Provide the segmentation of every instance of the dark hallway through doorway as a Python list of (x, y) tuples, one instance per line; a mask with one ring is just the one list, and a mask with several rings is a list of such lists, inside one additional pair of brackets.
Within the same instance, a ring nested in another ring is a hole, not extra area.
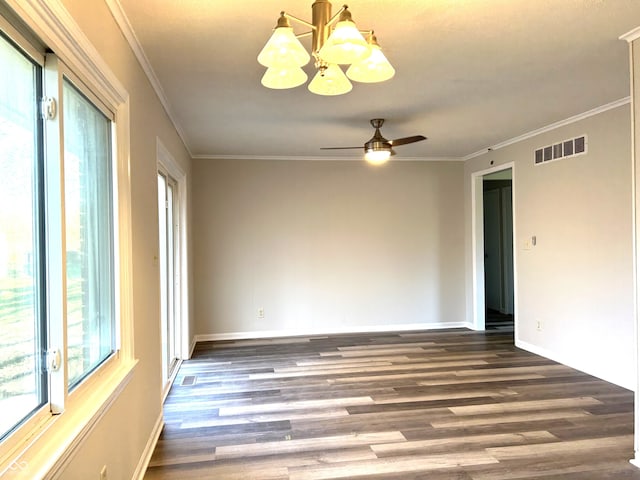
[(483, 176), (483, 211), (484, 245), (485, 313), (485, 326), (486, 330), (503, 329), (512, 329), (514, 325), (514, 283), (513, 260), (513, 218), (512, 195), (512, 169), (508, 169)]

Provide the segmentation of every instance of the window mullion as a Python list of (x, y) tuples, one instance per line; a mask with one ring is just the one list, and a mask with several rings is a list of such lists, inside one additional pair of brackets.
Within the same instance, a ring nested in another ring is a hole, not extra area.
[(56, 414), (64, 411), (68, 391), (67, 386), (68, 371), (67, 366), (67, 344), (66, 311), (67, 307), (65, 230), (64, 207), (64, 154), (62, 106), (63, 97), (62, 92), (63, 79), (59, 60), (54, 54), (48, 54), (45, 61), (44, 76), (44, 93), (46, 98), (54, 99), (56, 106), (56, 112), (45, 119), (45, 180), (46, 227), (48, 270), (47, 279), (47, 294), (49, 313), (49, 349), (58, 350), (62, 359), (60, 367), (56, 370), (50, 368), (50, 399), (52, 413)]

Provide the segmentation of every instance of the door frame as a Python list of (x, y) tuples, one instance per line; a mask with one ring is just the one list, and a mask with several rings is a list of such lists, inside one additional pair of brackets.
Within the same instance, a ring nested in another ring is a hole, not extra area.
[(484, 205), (483, 196), (483, 177), (488, 174), (511, 169), (512, 175), (513, 253), (513, 266), (514, 326), (515, 338), (517, 338), (518, 320), (517, 282), (516, 241), (516, 221), (515, 180), (516, 174), (514, 161), (471, 173), (471, 218), (472, 226), (471, 230), (472, 266), (472, 329), (481, 331), (485, 330), (486, 314), (485, 304), (484, 229), (483, 222), (484, 216), (483, 209)]
[(164, 387), (163, 398), (165, 398), (175, 375), (179, 368), (181, 361), (189, 358), (191, 354), (189, 320), (189, 286), (187, 238), (188, 227), (187, 206), (187, 178), (186, 174), (163, 144), (158, 137), (156, 143), (157, 166), (156, 173), (162, 173), (167, 175), (177, 183), (177, 210), (176, 214), (178, 223), (177, 242), (175, 254), (177, 258), (177, 264), (173, 274), (178, 276), (178, 284), (175, 288), (179, 289), (176, 298), (179, 304), (175, 306), (176, 324), (180, 331), (176, 334), (179, 338), (176, 354), (179, 362), (173, 370), (173, 375), (168, 379), (162, 379)]

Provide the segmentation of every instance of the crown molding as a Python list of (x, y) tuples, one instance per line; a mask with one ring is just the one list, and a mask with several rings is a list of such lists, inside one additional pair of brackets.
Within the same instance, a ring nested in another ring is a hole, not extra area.
[(512, 138), (468, 155), (461, 159), (465, 161), (485, 154), (491, 151), (500, 149), (505, 147), (534, 137), (539, 135), (577, 122), (605, 112), (631, 103), (631, 97), (628, 96), (585, 112), (554, 123)]
[(55, 49), (56, 55), (69, 67), (73, 68), (75, 74), (83, 80), (98, 87), (98, 95), (103, 95), (108, 103), (122, 104), (128, 101), (129, 95), (127, 91), (80, 28), (61, 2), (57, 0), (7, 0), (7, 4), (22, 18), (26, 20), (29, 25), (45, 44)]
[(619, 37), (620, 40), (624, 40), (630, 43), (640, 38), (640, 27), (636, 27), (636, 28), (624, 34)]
[[(363, 156), (342, 156), (338, 157), (322, 156), (263, 156), (241, 155), (210, 155), (203, 154), (191, 156), (193, 159), (216, 160), (244, 160), (267, 161), (348, 161), (363, 162)], [(463, 161), (463, 158), (455, 157), (405, 157), (401, 158), (391, 158), (390, 161), (395, 162), (456, 162)]]
[(106, 3), (113, 17), (131, 48), (169, 118), (182, 141), (185, 148), (191, 157), (193, 157), (186, 140), (186, 135), (182, 128), (178, 122), (161, 84), (154, 71), (149, 60), (144, 51), (130, 22), (119, 0), (105, 0)]
[[(448, 161), (466, 161), (485, 154), (491, 151), (500, 149), (571, 124), (575, 123), (588, 118), (631, 103), (631, 97), (627, 96), (606, 104), (568, 118), (512, 138), (467, 155), (462, 157), (414, 157), (392, 158), (391, 161), (420, 161), (425, 162)], [(303, 161), (362, 161), (361, 155), (335, 157), (317, 156), (262, 156), (240, 155), (210, 155), (202, 154), (200, 155), (192, 155), (192, 159), (225, 160), (264, 160)], [(640, 27), (638, 32), (640, 35)]]

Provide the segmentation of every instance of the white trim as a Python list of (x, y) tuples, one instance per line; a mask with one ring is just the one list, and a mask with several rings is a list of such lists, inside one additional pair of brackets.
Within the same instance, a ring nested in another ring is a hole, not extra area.
[(117, 149), (117, 173), (115, 179), (118, 219), (115, 225), (115, 232), (118, 244), (115, 261), (116, 268), (115, 272), (119, 288), (116, 292), (116, 303), (119, 307), (118, 329), (119, 346), (125, 358), (135, 359), (134, 322), (133, 275), (133, 246), (132, 217), (130, 140), (130, 103), (128, 98), (127, 101), (119, 106), (116, 113), (116, 136), (115, 141)]
[(513, 237), (512, 244), (512, 257), (513, 273), (512, 277), (513, 281), (513, 307), (514, 329), (514, 339), (519, 339), (519, 312), (518, 267), (517, 243), (518, 235), (517, 216), (516, 218), (517, 206), (516, 183), (517, 174), (517, 170), (514, 162), (511, 167), (512, 175), (511, 196), (512, 194), (512, 233)]
[(163, 405), (169, 392), (181, 367), (183, 361), (182, 359), (178, 359), (173, 368), (169, 377), (165, 383), (162, 394), (161, 401)]
[(596, 373), (587, 370), (561, 354), (556, 354), (556, 353), (541, 347), (523, 341), (516, 338), (515, 342), (515, 346), (522, 349), (551, 360), (587, 374), (601, 379), (629, 390), (633, 390), (633, 385), (626, 384), (618, 382), (612, 379), (601, 376)]
[(234, 340), (272, 338), (304, 336), (349, 334), (356, 333), (372, 333), (404, 331), (425, 330), (455, 329), (464, 328), (471, 329), (471, 324), (464, 322), (457, 322), (447, 323), (442, 322), (438, 323), (423, 323), (392, 325), (373, 325), (358, 327), (349, 327), (330, 329), (305, 329), (235, 332), (212, 334), (201, 334), (194, 337), (195, 342)]
[[(254, 156), (250, 155), (212, 155), (200, 154), (198, 155), (192, 155), (192, 159), (221, 160), (261, 160), (272, 161), (276, 160), (281, 161), (352, 161), (363, 162), (363, 155), (333, 156), (274, 156), (258, 155)], [(398, 158), (394, 157), (389, 160), (391, 162), (459, 162), (465, 159), (458, 157), (402, 157)]]
[(511, 169), (513, 218), (513, 276), (514, 286), (513, 290), (514, 300), (514, 326), (517, 335), (517, 295), (516, 238), (515, 177), (515, 162), (508, 162), (483, 170), (471, 173), (471, 238), (472, 260), (472, 329), (477, 330), (485, 330), (485, 307), (484, 252), (483, 201), (483, 177), (488, 174)]
[(159, 137), (156, 137), (156, 147), (157, 163), (167, 170), (167, 173), (176, 180), (179, 180), (186, 177), (186, 173), (173, 156), (165, 146)]
[(640, 27), (637, 27), (619, 37), (620, 40), (624, 40), (630, 43), (640, 38)]
[(28, 468), (12, 472), (12, 479), (30, 479), (39, 478), (47, 480), (55, 480), (60, 478), (65, 468), (75, 456), (86, 437), (91, 433), (97, 424), (118, 398), (131, 379), (137, 363), (134, 361), (120, 367), (108, 374), (104, 384), (93, 390), (85, 391), (83, 395), (71, 401), (72, 404), (64, 414), (53, 417), (47, 426), (32, 437), (17, 458), (13, 459), (11, 465), (3, 465), (4, 470), (0, 470), (0, 477), (7, 472), (12, 465), (27, 465)]
[(179, 277), (180, 289), (180, 346), (179, 359), (188, 359), (187, 353), (190, 347), (189, 340), (190, 335), (189, 298), (190, 287), (189, 282), (189, 252), (188, 248), (189, 242), (188, 234), (189, 230), (188, 203), (188, 180), (187, 175), (158, 137), (156, 137), (156, 146), (157, 164), (165, 170), (178, 183), (179, 221), (179, 262), (180, 268)]
[[(392, 158), (391, 161), (418, 161), (427, 162), (450, 161), (456, 162), (469, 160), (485, 154), (528, 139), (564, 126), (572, 124), (588, 118), (608, 111), (631, 103), (631, 96), (625, 97), (554, 123), (509, 139), (478, 151), (461, 157), (412, 157)], [(362, 155), (353, 155), (341, 157), (311, 156), (262, 156), (240, 155), (211, 155), (200, 154), (191, 156), (195, 159), (224, 160), (281, 160), (304, 161), (362, 161)]]
[[(77, 433), (73, 435), (72, 440), (68, 446), (63, 449), (64, 453), (58, 457), (55, 463), (46, 475), (45, 478), (54, 480), (60, 478), (66, 468), (76, 455), (80, 447), (88, 436), (92, 433), (98, 423), (115, 402), (132, 378), (134, 369), (137, 364), (137, 360), (129, 366), (122, 368), (118, 371), (114, 373), (113, 387), (101, 385), (99, 391), (95, 392), (91, 392), (75, 401), (78, 404), (74, 405), (76, 410), (84, 409), (87, 405), (91, 408), (98, 404), (98, 407), (86, 425)], [(102, 399), (105, 394), (109, 395)]]
[(486, 313), (485, 310), (484, 257), (483, 253), (484, 249), (483, 201), (483, 175), (487, 173), (478, 172), (471, 175), (471, 241), (472, 273), (472, 325), (474, 330), (485, 330)]
[(6, 0), (8, 5), (22, 18), (29, 20), (29, 25), (44, 43), (55, 50), (56, 55), (67, 65), (85, 82), (98, 88), (97, 94), (106, 95), (106, 103), (118, 104), (122, 103), (128, 99), (128, 93), (110, 69), (97, 50), (81, 30), (60, 0)]
[(3, 5), (0, 3), (0, 28), (4, 35), (18, 45), (20, 50), (33, 61), (42, 67), (45, 62), (45, 49), (44, 47), (37, 38), (32, 38), (33, 36), (21, 31), (9, 22), (9, 20), (3, 16)]
[(189, 348), (189, 355), (187, 359), (191, 359), (193, 355), (196, 345), (197, 341), (195, 336), (194, 336), (191, 341)]
[(161, 412), (157, 419), (136, 469), (132, 477), (133, 480), (143, 480), (145, 474), (160, 436), (164, 426), (163, 413)]
[[(635, 346), (634, 351), (634, 365), (636, 372), (634, 398), (634, 451), (635, 459), (630, 462), (640, 468), (640, 351), (639, 298), (639, 277), (638, 256), (639, 242), (638, 229), (640, 225), (638, 217), (638, 178), (638, 174), (636, 149), (638, 146), (636, 142), (636, 132), (638, 121), (635, 116), (635, 105), (638, 100), (635, 96), (636, 87), (635, 68), (635, 51), (634, 44), (629, 42), (628, 46), (630, 88), (632, 93), (632, 99), (630, 112), (631, 130), (631, 176), (632, 198), (632, 257), (633, 279), (633, 305)], [(637, 31), (640, 35), (640, 26)]]
[(187, 136), (178, 122), (163, 88), (152, 67), (122, 6), (118, 0), (104, 0), (118, 26), (129, 44), (133, 52), (156, 94), (166, 113), (173, 125), (189, 155), (193, 157), (186, 140)]
[(500, 149), (505, 147), (554, 130), (561, 127), (566, 126), (605, 112), (631, 103), (630, 95), (623, 98), (595, 108), (585, 112), (537, 129), (512, 138), (476, 152), (470, 154), (462, 158), (465, 161), (485, 154), (491, 151)]

